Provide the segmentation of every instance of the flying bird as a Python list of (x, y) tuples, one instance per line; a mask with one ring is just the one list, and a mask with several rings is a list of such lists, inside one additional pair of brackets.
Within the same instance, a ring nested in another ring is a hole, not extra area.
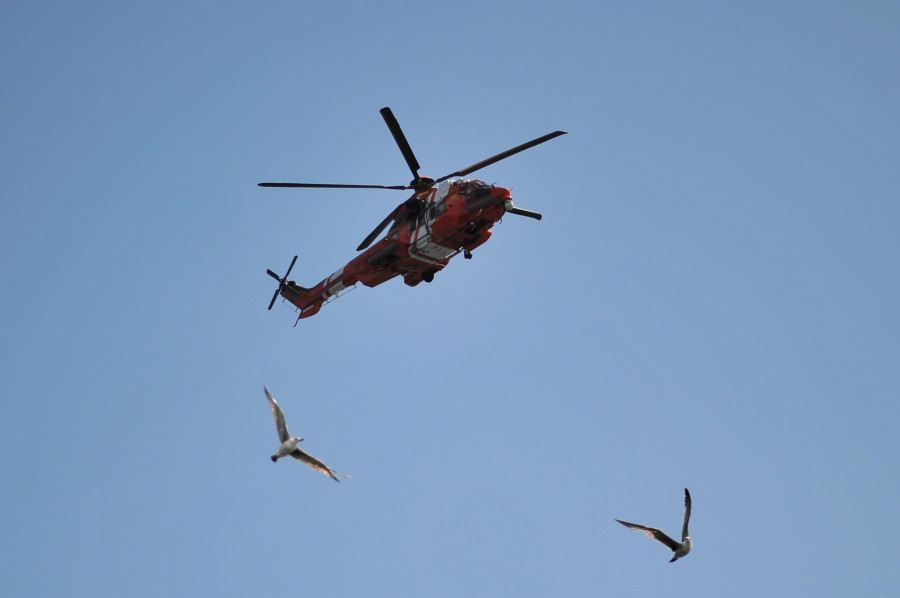
[(649, 536), (666, 545), (674, 553), (672, 559), (668, 562), (673, 562), (686, 555), (692, 550), (692, 541), (689, 535), (688, 526), (691, 513), (691, 497), (687, 488), (685, 488), (685, 510), (682, 533), (682, 541), (678, 542), (670, 537), (659, 529), (654, 528), (615, 519), (621, 524), (633, 530), (644, 532)]
[(298, 448), (299, 443), (304, 438), (292, 436), (288, 430), (282, 410), (264, 385), (264, 390), (273, 415), (281, 444), (270, 459), (274, 462), (283, 457), (290, 456), (306, 464), (312, 468), (339, 482), (338, 476), (349, 478), (350, 476), (338, 472), (329, 467), (319, 460)]

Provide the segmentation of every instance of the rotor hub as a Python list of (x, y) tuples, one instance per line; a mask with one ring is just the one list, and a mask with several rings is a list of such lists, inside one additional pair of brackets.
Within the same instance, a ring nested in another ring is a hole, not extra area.
[(418, 193), (431, 189), (435, 184), (435, 180), (429, 177), (418, 177), (411, 181), (409, 186)]

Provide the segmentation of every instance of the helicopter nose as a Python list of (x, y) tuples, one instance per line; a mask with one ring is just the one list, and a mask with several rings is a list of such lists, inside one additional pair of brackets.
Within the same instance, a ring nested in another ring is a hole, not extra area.
[(489, 186), (482, 184), (467, 201), (466, 211), (469, 213), (475, 212), (488, 206), (497, 205), (502, 205), (511, 200), (510, 190), (505, 188), (493, 186)]
[(498, 198), (502, 200), (506, 200), (511, 198), (511, 194), (509, 189), (495, 186), (491, 187), (491, 196)]

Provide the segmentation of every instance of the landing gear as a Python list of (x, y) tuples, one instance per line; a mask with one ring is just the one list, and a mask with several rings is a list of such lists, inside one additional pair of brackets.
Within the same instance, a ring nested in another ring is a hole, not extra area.
[(427, 283), (428, 283), (432, 282), (434, 278), (435, 272), (434, 270), (427, 270), (429, 271), (425, 271), (422, 275), (422, 280), (423, 280)]
[(472, 252), (468, 250), (464, 250), (464, 258), (467, 259), (472, 259)]

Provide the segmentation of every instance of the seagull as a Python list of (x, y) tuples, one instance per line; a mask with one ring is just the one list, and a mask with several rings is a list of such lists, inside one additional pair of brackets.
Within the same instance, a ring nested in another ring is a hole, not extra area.
[(673, 558), (668, 562), (673, 562), (686, 555), (692, 550), (692, 541), (688, 533), (688, 525), (691, 513), (691, 497), (687, 488), (685, 488), (685, 510), (682, 534), (682, 541), (679, 543), (660, 530), (658, 529), (637, 524), (631, 523), (616, 519), (621, 524), (633, 530), (644, 532), (649, 536), (664, 544), (673, 551)]
[(274, 418), (281, 444), (270, 459), (274, 462), (283, 457), (290, 456), (306, 464), (312, 468), (326, 475), (339, 482), (338, 476), (349, 478), (350, 476), (335, 471), (317, 459), (298, 448), (299, 443), (304, 438), (291, 436), (288, 430), (283, 412), (266, 387), (263, 387)]

